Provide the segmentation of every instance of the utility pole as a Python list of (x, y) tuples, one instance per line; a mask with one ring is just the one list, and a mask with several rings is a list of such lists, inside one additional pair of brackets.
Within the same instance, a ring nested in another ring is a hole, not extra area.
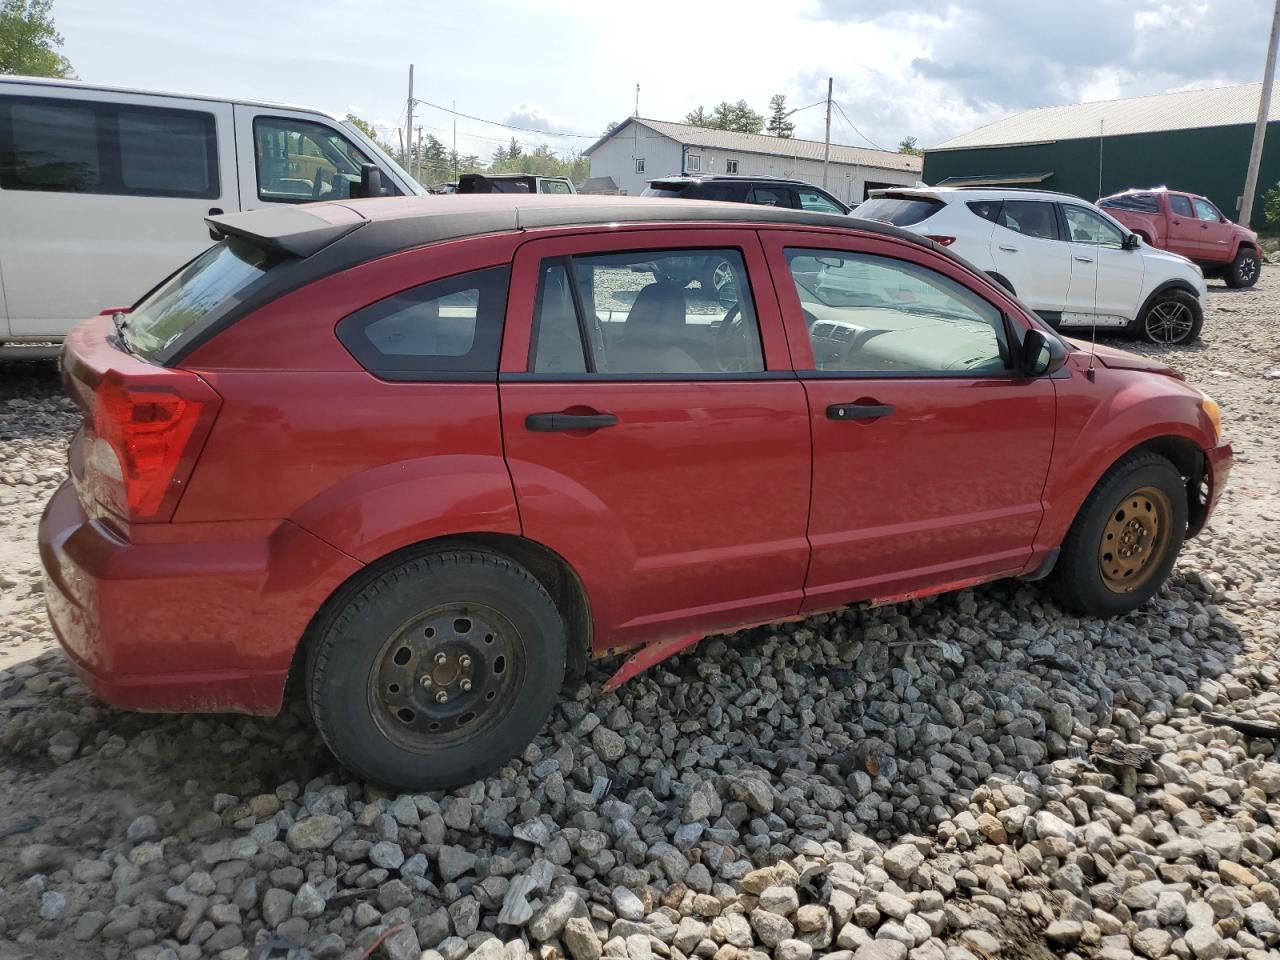
[(452, 127), (452, 148), (453, 170), (453, 181), (456, 183), (458, 179), (458, 162), (457, 143), (456, 100), (451, 101)]
[(414, 80), (414, 66), (410, 63), (409, 70), (407, 108), (404, 142), (406, 151), (405, 159), (406, 167), (412, 177), (412, 159), (409, 155), (412, 149), (413, 137)]
[(635, 106), (634, 116), (639, 118), (639, 107), (640, 89), (640, 85), (637, 81), (636, 87)]
[(1280, 0), (1276, 1), (1260, 97), (1259, 110), (1255, 127), (1238, 222), (1245, 227), (1249, 227), (1263, 148), (1268, 124), (1277, 57), (1277, 43), (1280, 38)]
[[(822, 186), (825, 190), (828, 185), (828, 175), (830, 148), (833, 77), (829, 77), (826, 110), (825, 139), (822, 182)], [(1279, 8), (1280, 0), (1276, 0)]]

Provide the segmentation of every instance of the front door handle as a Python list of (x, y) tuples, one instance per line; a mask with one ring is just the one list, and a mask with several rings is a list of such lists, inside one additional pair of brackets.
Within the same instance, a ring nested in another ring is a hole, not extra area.
[(1009, 252), (1011, 253), (1018, 252), (1018, 248), (1014, 246), (1007, 245), (999, 245), (999, 249), (1005, 252)]
[(525, 422), (528, 430), (535, 432), (559, 432), (577, 430), (591, 430), (615, 426), (618, 421), (616, 415), (607, 413), (585, 414), (551, 413), (537, 413), (528, 415)]
[(1083, 263), (1093, 263), (1095, 262), (1093, 258), (1078, 255), (1074, 257), (1075, 261)]
[(892, 414), (896, 408), (892, 405), (888, 404), (844, 403), (829, 405), (826, 409), (826, 415), (828, 419), (840, 421), (867, 420), (877, 419)]

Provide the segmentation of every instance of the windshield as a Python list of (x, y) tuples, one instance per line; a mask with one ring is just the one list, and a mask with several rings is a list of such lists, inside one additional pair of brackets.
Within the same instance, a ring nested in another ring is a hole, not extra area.
[(875, 220), (898, 226), (910, 226), (922, 222), (940, 210), (945, 205), (940, 201), (933, 198), (884, 196), (872, 198), (863, 203), (854, 210), (853, 215), (860, 218)]
[(281, 258), (248, 241), (233, 237), (211, 247), (178, 271), (150, 293), (126, 316), (120, 332), (125, 345), (132, 353), (155, 360), (175, 341), (194, 326), (211, 311), (265, 275)]

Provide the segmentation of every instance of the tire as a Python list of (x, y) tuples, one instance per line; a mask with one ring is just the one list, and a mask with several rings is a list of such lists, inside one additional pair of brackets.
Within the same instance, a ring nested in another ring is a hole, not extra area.
[(718, 299), (719, 289), (717, 285), (717, 273), (721, 272), (721, 268), (729, 263), (722, 257), (707, 257), (700, 272), (699, 281), (703, 296), (709, 299)]
[(1193, 342), (1199, 337), (1203, 324), (1203, 310), (1198, 298), (1185, 290), (1174, 288), (1155, 294), (1137, 319), (1135, 334), (1148, 342), (1163, 345), (1179, 345)]
[[(1141, 453), (1124, 457), (1107, 471), (1086, 499), (1065, 538), (1057, 563), (1047, 582), (1052, 592), (1067, 609), (1086, 615), (1112, 618), (1136, 609), (1153, 597), (1170, 574), (1187, 531), (1187, 492), (1182, 478), (1171, 462), (1155, 454)], [(1128, 558), (1119, 554), (1127, 537), (1141, 530), (1141, 535), (1128, 543)]]
[(483, 778), (520, 753), (538, 733), (556, 703), (565, 673), (567, 642), (563, 618), (546, 590), (526, 569), (496, 554), (458, 549), (413, 558), (381, 572), (359, 586), (317, 626), (308, 654), (306, 675), (309, 707), (324, 741), (339, 760), (360, 777), (389, 787), (415, 792), (453, 788)]
[(1252, 248), (1242, 246), (1234, 260), (1225, 270), (1223, 275), (1228, 286), (1237, 289), (1249, 288), (1256, 284), (1260, 277), (1261, 269), (1261, 262), (1258, 252)]

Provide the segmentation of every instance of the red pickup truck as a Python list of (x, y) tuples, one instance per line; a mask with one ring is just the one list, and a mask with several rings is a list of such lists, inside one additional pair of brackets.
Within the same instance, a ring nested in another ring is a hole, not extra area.
[(1255, 285), (1260, 275), (1261, 260), (1256, 232), (1226, 219), (1212, 202), (1202, 196), (1161, 187), (1144, 190), (1129, 190), (1100, 199), (1098, 205), (1151, 245), (1179, 254), (1199, 264), (1207, 277), (1222, 277), (1230, 287), (1243, 288)]

